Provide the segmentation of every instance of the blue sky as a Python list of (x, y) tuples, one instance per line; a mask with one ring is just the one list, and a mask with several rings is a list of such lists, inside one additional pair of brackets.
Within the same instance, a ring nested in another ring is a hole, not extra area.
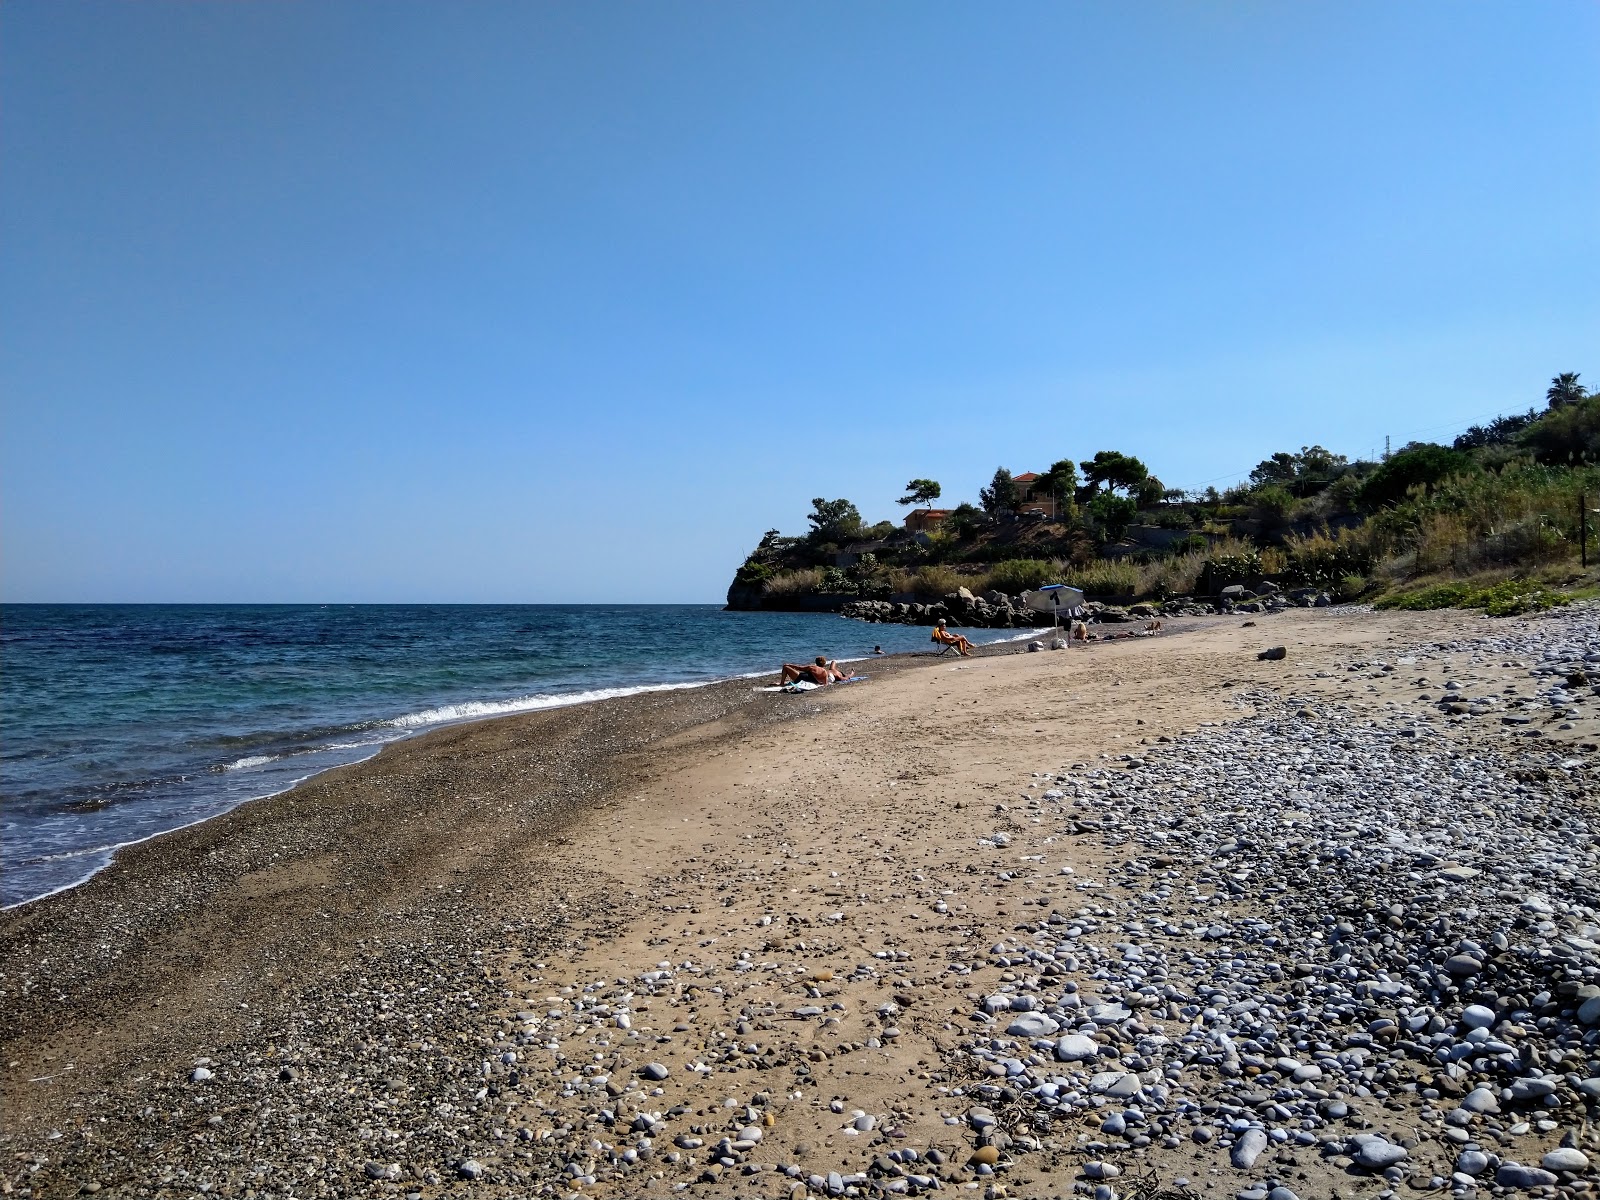
[(1353, 456), (1534, 404), (1559, 370), (1600, 379), (1600, 8), (1592, 3), (813, 5), (248, 2), (7, 2), (0, 10), (0, 588), (6, 600), (205, 601), (718, 601), (735, 565), (768, 526), (800, 533), (811, 496), (848, 496), (878, 520), (912, 475), (940, 479), (948, 500), (970, 499), (999, 464), (1019, 471), (1113, 447), (1141, 456), (1168, 485), (1225, 484), (1271, 452), (1316, 441)]

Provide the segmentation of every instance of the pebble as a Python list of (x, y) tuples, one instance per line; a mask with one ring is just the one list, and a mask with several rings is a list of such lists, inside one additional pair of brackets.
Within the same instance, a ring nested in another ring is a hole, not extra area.
[(1510, 1162), (1500, 1165), (1495, 1176), (1495, 1182), (1501, 1186), (1517, 1189), (1529, 1189), (1550, 1186), (1558, 1182), (1557, 1175), (1547, 1170)]
[(1253, 1168), (1257, 1160), (1269, 1143), (1268, 1135), (1261, 1128), (1250, 1128), (1243, 1132), (1233, 1145), (1230, 1152), (1230, 1160), (1237, 1169), (1246, 1170)]
[(1588, 1156), (1579, 1149), (1568, 1147), (1562, 1147), (1545, 1154), (1540, 1164), (1544, 1170), (1552, 1172), (1562, 1172), (1579, 1173), (1589, 1170), (1591, 1164)]

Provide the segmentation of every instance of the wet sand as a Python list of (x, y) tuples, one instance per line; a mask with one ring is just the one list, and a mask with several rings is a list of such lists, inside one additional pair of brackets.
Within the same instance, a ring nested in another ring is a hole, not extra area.
[[(968, 660), (912, 658), (871, 663), (869, 683), (795, 697), (754, 692), (747, 680), (443, 728), (194, 828), (133, 847), (84, 887), (0, 916), (4, 1189), (40, 1195), (434, 1195), (466, 1186), (482, 1194), (664, 1194), (680, 1186), (790, 1196), (817, 1172), (850, 1174), (886, 1151), (871, 1129), (845, 1137), (831, 1101), (895, 1127), (897, 1141), (966, 1161), (968, 1133), (946, 1125), (931, 1091), (976, 1069), (958, 1045), (973, 986), (944, 968), (978, 959), (1029, 912), (972, 850), (1031, 777), (1247, 716), (1246, 690), (1288, 688), (1378, 708), (1404, 700), (1398, 679), (1352, 682), (1341, 671), (1403, 645), (1484, 629), (1472, 614), (1340, 614), (1297, 611), (1057, 653), (1027, 654), (1015, 643)], [(670, 1138), (715, 1142), (724, 1101), (768, 1132), (747, 1173), (720, 1168)], [(1057, 1156), (1011, 1176), (1015, 1194), (1070, 1194), (1075, 1177)], [(1082, 836), (1047, 851), (1078, 872), (1104, 871), (1115, 853)], [(661, 1136), (643, 1165), (615, 1158), (638, 1123)], [(821, 1036), (780, 1015), (809, 1002), (839, 1014)], [(1574, 755), (1592, 755), (1596, 729), (1588, 716), (1562, 736)], [(892, 1040), (872, 1013), (891, 999), (908, 1015)], [(1256, 650), (1285, 644), (1286, 662), (1257, 662)]]

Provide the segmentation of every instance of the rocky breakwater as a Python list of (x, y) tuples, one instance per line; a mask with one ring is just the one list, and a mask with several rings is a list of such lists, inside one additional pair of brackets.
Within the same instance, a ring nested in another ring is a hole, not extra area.
[[(1017, 628), (1050, 627), (1054, 618), (1031, 608), (1022, 595), (1012, 596), (995, 590), (978, 595), (963, 587), (934, 602), (878, 600), (857, 600), (846, 603), (840, 611), (845, 616), (870, 622), (915, 625), (933, 625), (942, 619), (952, 626), (972, 628)], [(1136, 603), (1125, 607), (1091, 600), (1083, 606), (1083, 617), (1090, 623), (1119, 623), (1163, 617), (1213, 614), (1218, 608), (1206, 602), (1183, 597), (1157, 603)]]

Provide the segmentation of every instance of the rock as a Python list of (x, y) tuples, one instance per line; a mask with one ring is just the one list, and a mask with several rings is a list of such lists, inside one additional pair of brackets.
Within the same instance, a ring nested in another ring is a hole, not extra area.
[(1514, 1102), (1523, 1102), (1540, 1099), (1555, 1092), (1555, 1083), (1542, 1077), (1526, 1076), (1513, 1080), (1508, 1089)]
[(1093, 1039), (1083, 1034), (1071, 1033), (1063, 1036), (1057, 1041), (1055, 1051), (1057, 1059), (1062, 1062), (1091, 1061), (1098, 1057), (1100, 1048)]
[(1575, 1148), (1563, 1147), (1551, 1151), (1543, 1156), (1540, 1164), (1544, 1170), (1552, 1172), (1567, 1172), (1576, 1174), (1590, 1170), (1590, 1159), (1585, 1153)]
[(193, 1068), (190, 1077), (193, 1082), (205, 1082), (213, 1079), (215, 1074), (205, 1066)]
[(1579, 1007), (1577, 1015), (1579, 1020), (1585, 1024), (1600, 1024), (1600, 996), (1592, 996), (1584, 1001)]
[(658, 1062), (650, 1062), (640, 1069), (639, 1074), (649, 1080), (658, 1082), (666, 1080), (670, 1073), (666, 1066)]
[(1444, 970), (1451, 975), (1460, 978), (1475, 976), (1482, 971), (1483, 965), (1479, 959), (1467, 954), (1459, 954), (1450, 956), (1443, 964)]
[(479, 1161), (470, 1158), (460, 1162), (456, 1168), (458, 1176), (467, 1180), (477, 1180), (483, 1176), (485, 1168)]
[(1463, 1009), (1460, 1023), (1468, 1029), (1490, 1029), (1495, 1024), (1496, 1016), (1494, 1010), (1482, 1005), (1470, 1005)]
[(1244, 1131), (1234, 1143), (1230, 1151), (1230, 1161), (1234, 1167), (1243, 1170), (1251, 1170), (1270, 1140), (1264, 1129), (1253, 1127)]
[(997, 1126), (998, 1121), (992, 1111), (987, 1108), (979, 1106), (971, 1108), (967, 1115), (967, 1122), (973, 1130), (981, 1135)]
[(974, 1150), (969, 1159), (969, 1163), (976, 1165), (986, 1165), (993, 1166), (999, 1162), (999, 1151), (994, 1145), (985, 1145)]
[(1122, 1169), (1113, 1164), (1096, 1160), (1092, 1160), (1084, 1163), (1083, 1169), (1085, 1176), (1091, 1179), (1107, 1179), (1119, 1177)]
[(1095, 1075), (1091, 1080), (1090, 1087), (1091, 1091), (1120, 1099), (1127, 1099), (1137, 1095), (1141, 1089), (1141, 1083), (1136, 1075), (1125, 1072), (1103, 1072)]
[(1495, 1182), (1504, 1187), (1523, 1189), (1551, 1186), (1558, 1182), (1558, 1176), (1547, 1170), (1508, 1162), (1501, 1165), (1496, 1172)]
[(1460, 1102), (1460, 1107), (1472, 1113), (1496, 1113), (1500, 1112), (1499, 1102), (1494, 1092), (1487, 1087), (1479, 1086), (1470, 1091)]
[(1353, 1156), (1358, 1165), (1374, 1171), (1381, 1171), (1406, 1159), (1410, 1154), (1405, 1148), (1380, 1138), (1373, 1138), (1360, 1144)]
[(1456, 1160), (1455, 1171), (1470, 1176), (1477, 1176), (1489, 1167), (1489, 1157), (1481, 1151), (1475, 1150), (1466, 1150), (1461, 1153)]
[(1277, 661), (1285, 659), (1287, 654), (1286, 647), (1278, 646), (1280, 647), (1271, 647), (1257, 654), (1258, 661)]
[(401, 1177), (401, 1169), (398, 1163), (384, 1164), (369, 1160), (364, 1167), (364, 1175), (371, 1180), (396, 1181)]
[(1451, 882), (1465, 882), (1475, 878), (1482, 874), (1480, 870), (1460, 865), (1456, 865), (1440, 869), (1437, 873), (1438, 877)]
[(1024, 1012), (1017, 1015), (1009, 1024), (1006, 1031), (1008, 1036), (1031, 1039), (1036, 1039), (1049, 1037), (1057, 1033), (1060, 1027), (1057, 1021), (1045, 1014), (1034, 1012)]

